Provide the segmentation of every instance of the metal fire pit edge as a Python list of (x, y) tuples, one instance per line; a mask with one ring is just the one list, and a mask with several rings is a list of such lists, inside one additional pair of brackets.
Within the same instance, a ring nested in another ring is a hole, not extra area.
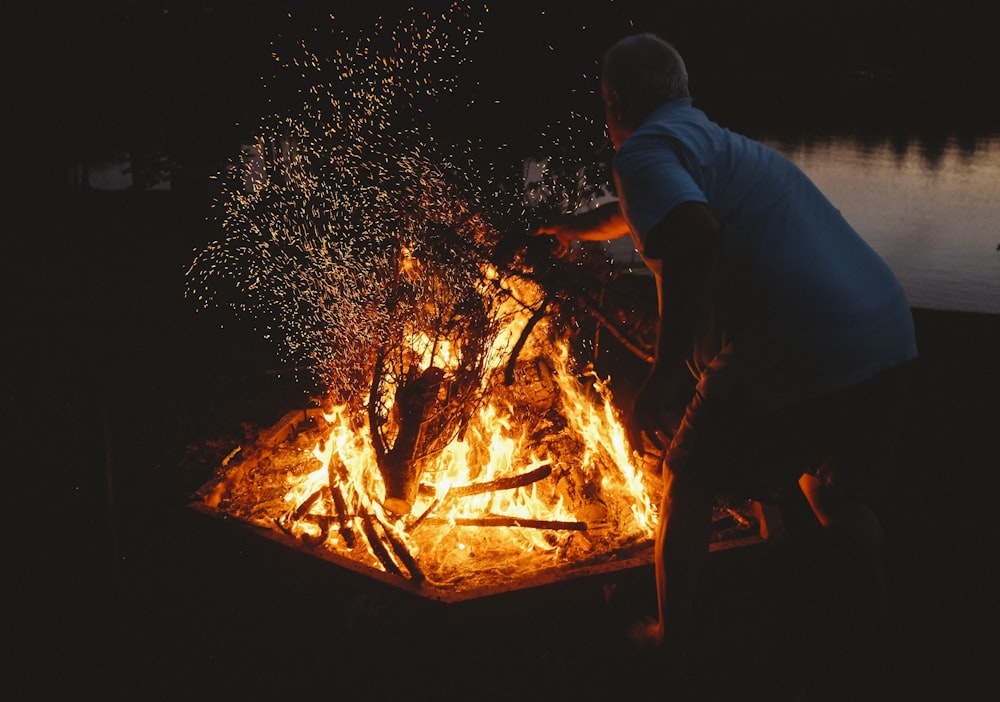
[[(201, 499), (194, 499), (187, 505), (193, 510), (230, 526), (257, 535), (306, 555), (379, 582), (423, 599), (449, 604), (478, 600), (541, 588), (570, 581), (597, 580), (606, 582), (612, 580), (614, 575), (641, 568), (651, 568), (654, 561), (653, 542), (649, 540), (605, 554), (600, 558), (600, 562), (587, 562), (566, 566), (553, 566), (536, 571), (532, 576), (509, 582), (502, 586), (492, 585), (462, 589), (441, 587), (427, 581), (417, 581), (373, 568), (337, 554), (316, 550), (283, 533), (250, 523), (207, 505)], [(759, 516), (762, 527), (760, 533), (716, 541), (710, 544), (710, 553), (760, 545), (783, 533), (778, 512), (762, 506)]]

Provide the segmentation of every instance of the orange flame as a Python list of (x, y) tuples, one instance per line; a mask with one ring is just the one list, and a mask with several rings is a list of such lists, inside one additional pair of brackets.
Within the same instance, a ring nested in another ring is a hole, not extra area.
[[(384, 510), (385, 489), (366, 421), (339, 405), (323, 415), (328, 426), (312, 451), (315, 469), (300, 475), (289, 473), (280, 514), (266, 517), (313, 545), (378, 569), (417, 570), (433, 584), (459, 587), (480, 572), (509, 578), (545, 567), (595, 561), (621, 548), (650, 541), (654, 531), (659, 481), (634, 460), (607, 385), (591, 373), (584, 382), (570, 371), (569, 343), (561, 342), (545, 349), (549, 336), (542, 320), (520, 357), (542, 360), (550, 375), (552, 403), (562, 420), (529, 415), (508, 400), (493, 399), (479, 408), (463, 433), (444, 448), (424, 472), (420, 492), (410, 514), (401, 518)], [(528, 322), (531, 310), (521, 306), (497, 341), (491, 354), (497, 369)], [(432, 358), (427, 338), (413, 337), (412, 350), (423, 368), (434, 365), (447, 371), (454, 364), (448, 344), (437, 343)], [(349, 537), (366, 531), (365, 519), (378, 521), (390, 541), (395, 540), (414, 563), (400, 563), (399, 553), (379, 548), (371, 539)], [(542, 292), (519, 280), (518, 299), (541, 301)], [(510, 489), (503, 481), (543, 475)], [(499, 489), (479, 491), (468, 487), (498, 481)], [(324, 521), (338, 523), (338, 528), (323, 528)]]

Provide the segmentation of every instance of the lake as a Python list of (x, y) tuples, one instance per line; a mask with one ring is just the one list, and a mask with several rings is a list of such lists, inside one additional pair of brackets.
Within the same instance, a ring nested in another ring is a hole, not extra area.
[(864, 144), (847, 137), (797, 145), (773, 144), (798, 164), (816, 183), (862, 235), (895, 271), (914, 307), (1000, 314), (1000, 135), (994, 135), (963, 146), (951, 139), (930, 149), (918, 143), (898, 144)]
[[(800, 142), (767, 141), (802, 168), (897, 274), (913, 307), (1000, 314), (1000, 133), (963, 143), (950, 139), (930, 145), (916, 140), (865, 142), (852, 137), (833, 137)], [(629, 265), (639, 264), (627, 240), (619, 240), (610, 249), (617, 259)]]

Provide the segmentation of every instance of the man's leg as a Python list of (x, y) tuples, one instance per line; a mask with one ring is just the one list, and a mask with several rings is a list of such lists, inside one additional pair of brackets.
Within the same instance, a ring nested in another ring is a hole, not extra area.
[(881, 550), (882, 529), (872, 510), (862, 502), (847, 497), (815, 475), (807, 474), (799, 481), (802, 491), (823, 528), (800, 544), (797, 558), (786, 564), (786, 577), (793, 576), (785, 592), (787, 599), (783, 607), (789, 612), (801, 659), (803, 680), (809, 690), (831, 700), (851, 700), (867, 685), (874, 683), (882, 672), (881, 652), (887, 597)]
[(714, 493), (704, 482), (690, 477), (672, 475), (668, 470), (664, 471), (667, 483), (662, 502), (656, 541), (655, 563), (659, 618), (657, 636), (669, 667), (676, 670), (684, 670), (686, 666), (686, 646), (690, 634), (694, 604), (700, 578), (708, 551)]
[(810, 474), (803, 474), (799, 481), (799, 486), (823, 527), (848, 539), (860, 549), (873, 581), (874, 594), (878, 603), (884, 603), (886, 591), (882, 562), (883, 531), (880, 523), (870, 507), (862, 502), (847, 497), (844, 492), (829, 485), (823, 478)]

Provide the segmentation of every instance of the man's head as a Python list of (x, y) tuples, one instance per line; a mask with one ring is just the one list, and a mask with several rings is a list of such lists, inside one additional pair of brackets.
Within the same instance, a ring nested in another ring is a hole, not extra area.
[(605, 53), (602, 77), (602, 90), (608, 127), (616, 147), (655, 109), (668, 101), (689, 96), (687, 72), (682, 58), (672, 45), (652, 34), (645, 33), (626, 37), (615, 44)]

